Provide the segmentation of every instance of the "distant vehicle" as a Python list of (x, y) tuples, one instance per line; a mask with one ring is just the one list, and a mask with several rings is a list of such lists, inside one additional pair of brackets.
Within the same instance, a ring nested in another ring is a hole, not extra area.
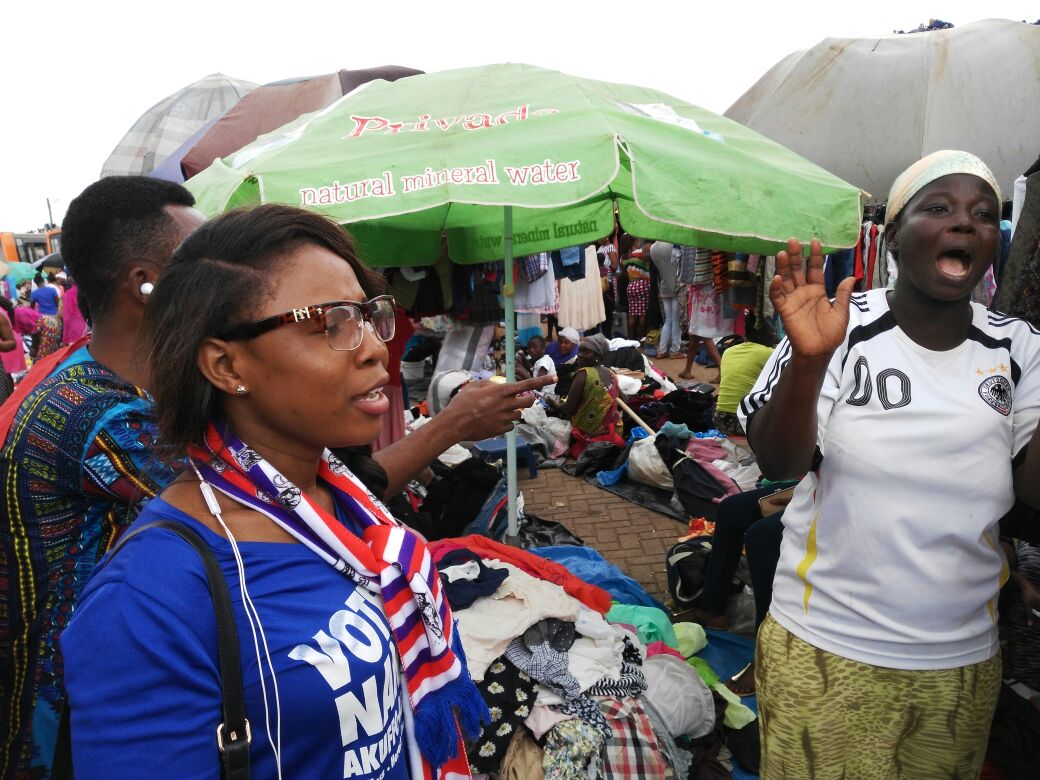
[(60, 251), (61, 235), (61, 229), (51, 229), (46, 231), (25, 233), (0, 232), (0, 250), (5, 261), (12, 262), (21, 262), (33, 264), (52, 253)]

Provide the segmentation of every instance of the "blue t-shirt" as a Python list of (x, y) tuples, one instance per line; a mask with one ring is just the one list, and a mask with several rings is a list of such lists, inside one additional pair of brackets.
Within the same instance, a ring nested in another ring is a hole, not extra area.
[[(164, 529), (151, 529), (134, 538), (92, 577), (61, 640), (66, 663), (65, 682), (71, 706), (74, 766), (76, 777), (214, 778), (219, 774), (215, 732), (221, 718), (215, 620), (201, 558), (182, 540)], [(299, 543), (239, 542), (248, 590), (262, 621), (277, 677), (281, 712), (282, 774), (287, 777), (407, 780), (409, 776), (399, 661), (380, 602)], [(242, 604), (239, 578), (229, 542), (158, 497), (150, 502), (134, 525), (165, 519), (183, 522), (207, 541), (220, 563), (230, 591), (240, 644), (247, 714), (252, 730), (251, 762), (254, 777), (276, 777), (274, 755), (268, 739), (256, 651)], [(272, 733), (275, 729), (274, 692), (269, 673), (266, 679)]]
[(39, 287), (31, 293), (30, 302), (36, 305), (41, 315), (52, 316), (58, 314), (58, 305), (59, 297), (57, 291), (52, 287), (48, 286)]

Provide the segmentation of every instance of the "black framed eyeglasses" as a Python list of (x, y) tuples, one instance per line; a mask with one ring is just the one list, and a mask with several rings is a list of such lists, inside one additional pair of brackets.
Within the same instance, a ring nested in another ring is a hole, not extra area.
[(329, 346), (335, 351), (352, 351), (362, 344), (365, 322), (380, 341), (385, 342), (392, 340), (395, 334), (395, 301), (391, 295), (382, 295), (363, 302), (337, 301), (309, 306), (232, 327), (218, 337), (228, 341), (252, 339), (286, 324), (312, 321), (326, 334)]

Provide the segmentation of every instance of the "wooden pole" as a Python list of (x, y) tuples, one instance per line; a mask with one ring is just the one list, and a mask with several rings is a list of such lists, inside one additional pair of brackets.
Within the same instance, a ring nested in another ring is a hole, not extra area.
[(640, 418), (619, 396), (617, 400), (618, 406), (626, 413), (641, 427), (649, 434), (651, 435), (656, 431)]

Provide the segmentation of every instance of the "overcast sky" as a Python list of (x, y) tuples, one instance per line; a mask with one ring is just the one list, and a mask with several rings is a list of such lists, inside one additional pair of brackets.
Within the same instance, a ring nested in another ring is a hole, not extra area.
[(395, 64), (433, 71), (498, 62), (523, 62), (589, 77), (653, 87), (721, 114), (770, 67), (790, 52), (812, 46), (827, 37), (871, 37), (913, 28), (937, 14), (959, 26), (985, 17), (1035, 21), (1040, 8), (1036, 2), (1015, 0), (988, 5), (960, 0), (786, 3), (731, 0), (632, 0), (628, 2), (561, 0), (425, 0), (379, 0), (365, 4), (356, 1), (180, 0), (165, 3), (64, 0), (5, 0), (0, 7), (0, 123), (0, 231), (40, 228), (47, 220), (47, 197), (59, 224), (70, 199), (99, 176), (104, 160), (140, 115), (167, 95), (214, 71), (259, 83), (350, 68)]

